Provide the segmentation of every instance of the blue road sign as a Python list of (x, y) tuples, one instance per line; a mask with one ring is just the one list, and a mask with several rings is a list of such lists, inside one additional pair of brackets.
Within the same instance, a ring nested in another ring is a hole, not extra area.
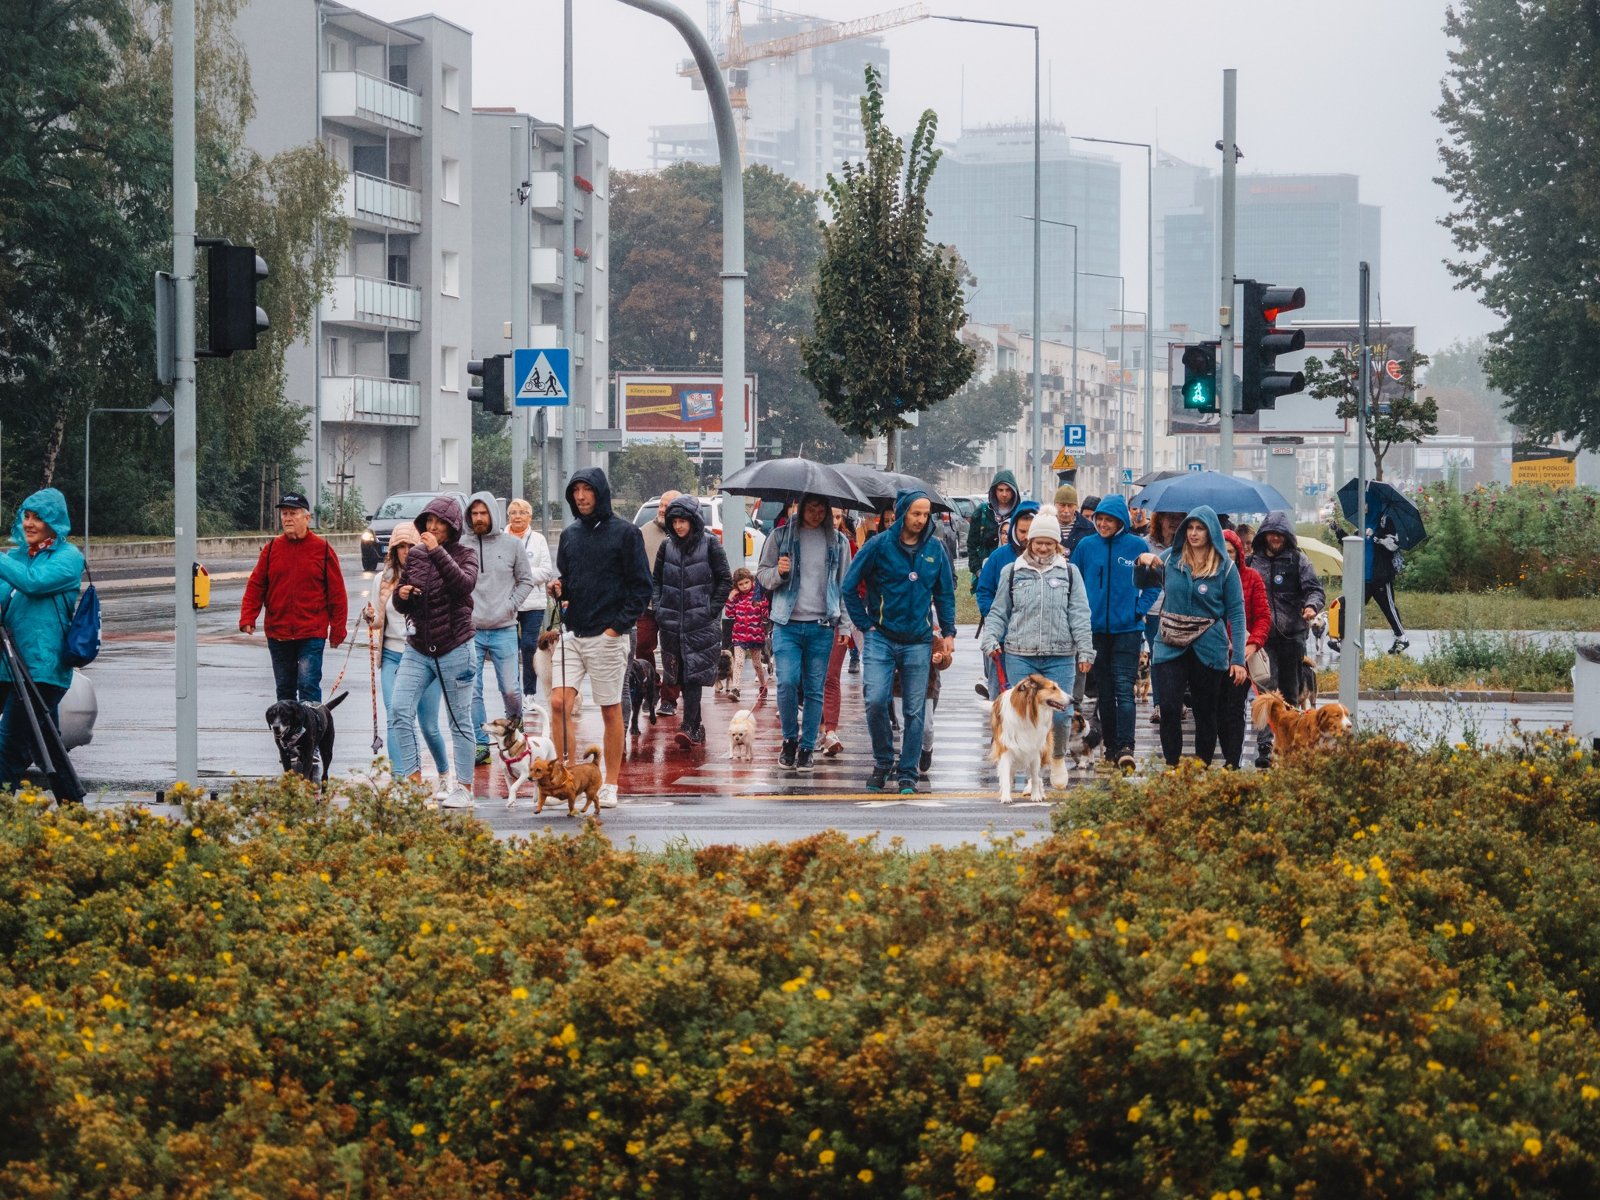
[(1134, 480), (1134, 472), (1132, 468), (1124, 468), (1122, 471), (1122, 482), (1125, 484), (1131, 484)]
[(1199, 472), (1204, 470), (1204, 464), (1199, 462), (1191, 462), (1187, 464), (1187, 469), (1192, 472)]
[(1063, 427), (1063, 445), (1069, 448), (1076, 448), (1087, 447), (1087, 424), (1068, 424)]
[(516, 406), (567, 406), (570, 401), (570, 351), (564, 348), (525, 348), (513, 350), (513, 396)]

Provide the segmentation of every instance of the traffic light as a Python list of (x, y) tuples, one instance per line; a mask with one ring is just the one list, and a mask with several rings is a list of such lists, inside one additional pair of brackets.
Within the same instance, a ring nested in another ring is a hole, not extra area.
[(213, 242), (206, 246), (209, 282), (207, 357), (227, 357), (237, 350), (256, 349), (258, 335), (269, 327), (268, 317), (257, 301), (257, 291), (260, 281), (268, 277), (268, 266), (252, 247)]
[(1306, 384), (1301, 372), (1274, 371), (1276, 357), (1304, 349), (1304, 331), (1277, 331), (1275, 322), (1281, 313), (1303, 308), (1306, 302), (1303, 288), (1276, 287), (1251, 280), (1244, 280), (1244, 316), (1242, 340), (1242, 411), (1248, 413), (1274, 408), (1277, 397), (1302, 391)]
[(469, 401), (483, 403), (485, 413), (507, 415), (511, 412), (507, 400), (505, 381), (507, 355), (498, 355), (480, 360), (471, 360), (468, 364), (468, 375), (480, 381), (468, 387)]
[(1182, 391), (1183, 410), (1193, 413), (1218, 413), (1217, 394), (1217, 353), (1220, 342), (1205, 342), (1186, 347), (1183, 354), (1184, 380)]

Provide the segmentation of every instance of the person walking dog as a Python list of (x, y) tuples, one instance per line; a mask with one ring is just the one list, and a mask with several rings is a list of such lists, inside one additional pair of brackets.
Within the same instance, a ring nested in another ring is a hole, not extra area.
[(345, 642), (348, 598), (337, 555), (326, 541), (310, 529), (311, 515), (309, 502), (303, 494), (287, 492), (281, 496), (278, 509), (282, 532), (264, 547), (245, 587), (238, 626), (241, 632), (253, 635), (259, 615), (265, 610), (265, 629), (273, 669), (277, 701), (322, 702), (322, 665), (325, 646), (337, 649)]

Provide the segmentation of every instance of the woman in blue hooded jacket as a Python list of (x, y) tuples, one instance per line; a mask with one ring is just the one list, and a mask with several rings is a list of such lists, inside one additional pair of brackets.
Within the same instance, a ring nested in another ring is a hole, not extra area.
[[(45, 488), (26, 498), (11, 529), (15, 548), (0, 558), (0, 609), (18, 654), (48, 705), (51, 721), (58, 724), (57, 709), (71, 682), (71, 670), (63, 659), (65, 635), (76, 606), (85, 562), (82, 552), (67, 541), (70, 525), (64, 496), (58, 489)], [(0, 786), (16, 789), (34, 756), (32, 736), (8, 662), (0, 660)]]
[(1246, 679), (1244, 664), (1246, 633), (1242, 582), (1226, 550), (1220, 523), (1212, 507), (1201, 505), (1187, 514), (1167, 554), (1141, 554), (1134, 573), (1138, 586), (1161, 585), (1164, 589), (1161, 622), (1152, 660), (1153, 682), (1159, 697), (1160, 733), (1165, 762), (1175, 767), (1182, 753), (1182, 721), (1185, 693), (1191, 697), (1195, 719), (1195, 755), (1209, 767), (1216, 749), (1224, 679), (1237, 685)]

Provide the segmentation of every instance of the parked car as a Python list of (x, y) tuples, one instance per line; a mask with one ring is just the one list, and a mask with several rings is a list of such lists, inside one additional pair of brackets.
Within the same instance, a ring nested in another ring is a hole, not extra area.
[[(721, 540), (723, 535), (722, 508), (724, 500), (730, 498), (719, 495), (697, 497), (706, 526)], [(766, 533), (761, 529), (747, 523), (745, 531), (745, 561), (753, 563), (758, 560), (765, 543)], [(651, 498), (641, 505), (634, 517), (634, 524), (641, 529), (656, 517), (660, 503), (660, 496)], [(760, 509), (756, 517), (760, 520)]]
[(464, 518), (469, 500), (465, 494), (457, 491), (443, 492), (408, 492), (391, 494), (370, 517), (368, 527), (361, 534), (362, 570), (369, 572), (376, 571), (387, 553), (389, 537), (398, 522), (409, 520), (414, 521), (430, 501), (443, 494), (456, 499)]

